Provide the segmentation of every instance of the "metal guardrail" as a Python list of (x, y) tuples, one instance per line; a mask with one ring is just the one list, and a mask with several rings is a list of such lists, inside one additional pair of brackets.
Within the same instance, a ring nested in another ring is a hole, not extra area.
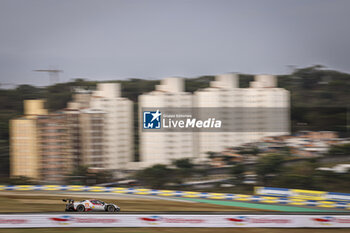
[(276, 197), (272, 197), (256, 195), (235, 194), (221, 193), (200, 192), (184, 191), (164, 190), (146, 189), (124, 188), (110, 187), (92, 186), (70, 185), (0, 185), (0, 190), (33, 191), (72, 191), (95, 192), (105, 192), (140, 195), (152, 195), (161, 196), (178, 197), (201, 198), (223, 200), (245, 201), (272, 204), (280, 204), (306, 206), (310, 206), (328, 208), (350, 209), (350, 202), (332, 201), (327, 200), (323, 201), (319, 200), (309, 200), (292, 198)]

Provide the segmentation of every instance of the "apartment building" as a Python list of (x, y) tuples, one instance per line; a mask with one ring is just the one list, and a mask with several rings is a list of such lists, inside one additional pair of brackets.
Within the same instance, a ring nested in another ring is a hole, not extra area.
[(40, 158), (39, 168), (40, 178), (43, 182), (51, 184), (55, 184), (64, 183), (66, 176), (71, 173), (74, 167), (73, 159), (70, 148), (69, 138), (69, 134), (67, 122), (67, 117), (64, 113), (60, 112), (56, 112), (45, 115), (41, 115), (37, 117), (37, 141), (39, 150)]
[(81, 164), (93, 169), (105, 169), (109, 165), (105, 155), (106, 143), (104, 137), (104, 128), (105, 112), (99, 110), (89, 109), (85, 109), (80, 112), (80, 117), (79, 121), (80, 127), (81, 158)]
[(66, 118), (67, 132), (67, 143), (69, 152), (71, 156), (71, 160), (72, 166), (73, 168), (78, 166), (83, 165), (82, 160), (82, 150), (81, 139), (80, 118), (80, 110), (76, 109), (68, 109), (68, 108), (63, 110), (63, 114), (64, 114)]
[[(192, 158), (194, 155), (194, 148), (193, 133), (185, 132), (144, 132), (140, 129), (139, 136), (140, 134), (140, 145), (139, 143), (141, 166), (146, 167), (155, 164), (169, 164), (173, 160), (181, 158)], [(141, 117), (143, 108), (175, 108), (173, 107), (181, 108), (192, 107), (193, 102), (192, 99), (192, 94), (184, 91), (184, 80), (181, 78), (166, 78), (161, 81), (160, 85), (156, 85), (155, 90), (151, 92), (139, 96), (139, 112)], [(142, 122), (140, 122), (140, 126), (142, 127)]]
[(123, 170), (127, 169), (127, 163), (134, 161), (134, 144), (133, 133), (134, 129), (133, 110), (133, 103), (129, 99), (121, 97), (121, 88), (119, 83), (99, 83), (96, 90), (92, 93), (90, 105), (90, 110), (93, 111), (98, 110), (103, 112), (103, 126), (101, 134), (103, 138), (103, 154), (102, 158), (104, 162), (104, 168), (112, 171), (116, 177), (120, 177), (124, 174)]
[(133, 119), (133, 102), (121, 96), (121, 88), (119, 83), (98, 83), (95, 91), (85, 90), (80, 88), (76, 89), (72, 101), (67, 104), (67, 108), (63, 111), (67, 114), (72, 147), (71, 146), (72, 153), (78, 165), (86, 165), (93, 169), (107, 169), (113, 172), (116, 177), (121, 177), (123, 174), (123, 170), (127, 169), (127, 164), (134, 160)]
[(56, 184), (64, 182), (66, 175), (72, 171), (73, 166), (68, 134), (67, 123), (67, 119), (66, 115), (60, 112), (50, 113), (44, 108), (44, 100), (24, 100), (24, 115), (10, 121), (10, 173), (11, 177), (20, 176), (25, 176), (44, 183)]
[(10, 176), (13, 177), (20, 176), (24, 176), (29, 177), (36, 180), (40, 179), (40, 150), (38, 141), (37, 118), (42, 115), (47, 115), (47, 111), (44, 107), (44, 100), (24, 100), (24, 115), (18, 118), (10, 120)]
[(282, 88), (278, 88), (276, 77), (271, 75), (259, 75), (255, 76), (255, 80), (250, 83), (250, 88), (239, 88), (238, 81), (238, 75), (234, 74), (224, 74), (216, 77), (215, 81), (211, 82), (209, 87), (204, 89), (199, 90), (194, 93), (194, 106), (201, 108), (211, 107), (216, 108), (220, 111), (220, 118), (224, 120), (230, 120), (229, 131), (223, 129), (222, 132), (202, 132), (196, 133), (198, 152), (199, 158), (204, 158), (208, 157), (208, 152), (219, 152), (228, 147), (236, 146), (255, 141), (267, 136), (273, 136), (289, 134), (289, 109), (290, 103), (288, 91)]
[(210, 152), (221, 152), (226, 148), (256, 141), (263, 137), (289, 134), (289, 91), (277, 87), (276, 77), (269, 75), (257, 75), (249, 88), (239, 88), (238, 74), (224, 74), (216, 77), (215, 81), (211, 82), (209, 87), (197, 91), (193, 94), (184, 92), (184, 83), (182, 78), (169, 78), (162, 80), (160, 85), (157, 85), (155, 91), (139, 96), (139, 111), (141, 117), (143, 108), (167, 108), (191, 107), (195, 108), (197, 114), (208, 114), (208, 111), (215, 111), (215, 117), (227, 123), (221, 131), (211, 132), (205, 129), (200, 129), (193, 132), (166, 132), (162, 131), (158, 132), (153, 131), (151, 132), (142, 130), (142, 124), (140, 121), (140, 150), (142, 165), (147, 166), (159, 163), (168, 164), (173, 160), (186, 157), (195, 159), (196, 162), (206, 162)]
[(75, 88), (74, 91), (74, 93), (72, 97), (72, 101), (69, 101), (67, 104), (67, 109), (69, 110), (73, 110), (86, 109), (90, 107), (91, 97), (92, 91), (90, 90), (86, 90), (82, 88)]

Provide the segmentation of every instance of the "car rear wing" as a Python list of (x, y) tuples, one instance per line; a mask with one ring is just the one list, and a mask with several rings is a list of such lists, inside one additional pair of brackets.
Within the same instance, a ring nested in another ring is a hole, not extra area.
[(75, 201), (72, 199), (62, 199), (63, 202), (73, 203)]

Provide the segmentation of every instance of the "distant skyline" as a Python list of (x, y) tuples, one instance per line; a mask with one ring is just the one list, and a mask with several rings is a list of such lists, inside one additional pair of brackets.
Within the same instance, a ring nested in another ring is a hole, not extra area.
[(27, 84), (45, 86), (49, 84), (48, 74), (32, 71), (39, 69), (61, 69), (60, 81), (64, 82), (78, 78), (93, 80), (116, 80), (132, 78), (157, 79), (171, 76), (194, 77), (232, 72), (255, 74), (265, 73), (270, 74), (291, 73), (291, 66), (302, 67), (320, 64), (330, 68), (350, 73), (350, 13), (350, 1), (346, 0), (221, 0), (89, 0), (0, 0), (0, 83)]

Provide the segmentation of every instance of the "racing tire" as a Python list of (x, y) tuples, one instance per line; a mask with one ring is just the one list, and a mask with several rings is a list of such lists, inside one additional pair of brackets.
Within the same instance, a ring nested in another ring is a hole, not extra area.
[(82, 205), (78, 205), (76, 209), (77, 212), (84, 212), (85, 211), (85, 207)]
[(110, 205), (108, 206), (107, 207), (107, 211), (110, 212), (115, 212), (115, 207), (111, 205)]

